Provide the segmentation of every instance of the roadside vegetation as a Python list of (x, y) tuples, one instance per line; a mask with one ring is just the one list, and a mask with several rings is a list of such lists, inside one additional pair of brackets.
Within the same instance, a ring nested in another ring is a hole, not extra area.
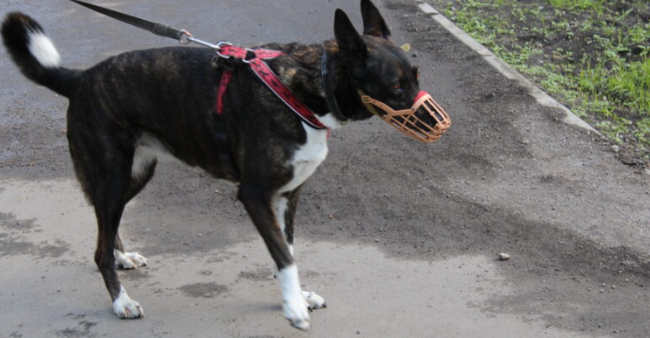
[(650, 0), (427, 0), (437, 9), (473, 37), (534, 82), (600, 131), (621, 147), (626, 156), (622, 160), (629, 164), (649, 163), (650, 157)]

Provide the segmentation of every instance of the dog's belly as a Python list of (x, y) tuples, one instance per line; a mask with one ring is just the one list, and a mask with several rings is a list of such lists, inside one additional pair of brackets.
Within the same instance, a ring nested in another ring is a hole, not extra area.
[[(314, 172), (327, 156), (328, 152), (327, 142), (328, 134), (327, 130), (318, 130), (303, 124), (307, 137), (307, 141), (296, 150), (288, 164), (293, 168), (293, 177), (290, 181), (280, 188), (279, 193), (291, 191), (303, 184)], [(171, 161), (178, 161), (158, 139), (157, 137), (148, 133), (144, 133), (137, 141), (132, 167), (131, 177), (137, 178), (144, 174), (151, 163), (156, 160)]]
[(306, 131), (307, 137), (307, 142), (297, 149), (289, 163), (293, 168), (293, 176), (292, 180), (283, 186), (278, 192), (281, 193), (292, 191), (301, 185), (314, 173), (316, 169), (323, 161), (326, 157), (328, 152), (327, 142), (328, 134), (328, 130), (318, 130), (306, 125), (303, 122), (303, 127)]
[(144, 174), (151, 163), (159, 159), (171, 161), (176, 161), (176, 159), (156, 137), (148, 133), (143, 133), (143, 135), (139, 138), (137, 142), (132, 165), (131, 176), (133, 178), (138, 178)]

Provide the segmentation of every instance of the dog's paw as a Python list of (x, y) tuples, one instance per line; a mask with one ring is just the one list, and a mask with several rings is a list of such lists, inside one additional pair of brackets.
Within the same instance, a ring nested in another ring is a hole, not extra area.
[(121, 319), (135, 319), (144, 317), (144, 312), (142, 306), (136, 301), (130, 298), (126, 292), (122, 289), (118, 297), (113, 303), (113, 310), (116, 315)]
[(313, 310), (327, 307), (326, 301), (322, 297), (317, 294), (313, 292), (302, 291), (303, 296), (308, 305), (310, 310)]
[(143, 256), (136, 252), (122, 252), (118, 250), (114, 250), (115, 260), (117, 268), (126, 270), (130, 270), (139, 268), (147, 265), (147, 259)]
[(147, 266), (147, 258), (143, 256), (136, 252), (125, 252), (124, 254), (136, 267), (140, 267)]
[(301, 298), (296, 297), (288, 301), (283, 303), (283, 308), (285, 317), (290, 321), (291, 325), (301, 330), (308, 330), (310, 327), (308, 309), (308, 305), (305, 300)]

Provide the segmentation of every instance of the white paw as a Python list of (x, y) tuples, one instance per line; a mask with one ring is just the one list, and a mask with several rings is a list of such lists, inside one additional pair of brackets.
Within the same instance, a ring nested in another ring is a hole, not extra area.
[(295, 297), (283, 303), (283, 308), (285, 317), (290, 321), (291, 325), (299, 329), (304, 330), (308, 330), (310, 327), (308, 309), (308, 305), (302, 297)]
[(114, 250), (114, 253), (116, 265), (119, 268), (127, 270), (136, 269), (143, 266), (147, 266), (147, 259), (143, 256), (136, 252), (123, 252), (118, 250)]
[(125, 252), (124, 254), (136, 267), (140, 267), (147, 266), (147, 258), (143, 256), (136, 252)]
[(309, 307), (310, 310), (318, 309), (327, 307), (326, 301), (322, 297), (317, 294), (313, 292), (302, 291), (302, 294)]
[(118, 297), (113, 303), (113, 310), (116, 315), (121, 319), (133, 319), (140, 318), (144, 317), (144, 312), (142, 306), (136, 301), (130, 298), (124, 289), (122, 288)]
[(283, 308), (285, 317), (291, 322), (291, 325), (302, 330), (308, 330), (310, 326), (308, 310), (308, 305), (302, 293), (298, 276), (298, 271), (296, 265), (291, 265), (280, 270), (277, 275), (281, 287), (283, 302)]

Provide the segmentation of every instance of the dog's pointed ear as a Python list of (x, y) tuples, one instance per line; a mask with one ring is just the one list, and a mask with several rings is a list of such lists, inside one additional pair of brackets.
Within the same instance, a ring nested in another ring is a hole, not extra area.
[(340, 54), (345, 65), (353, 69), (357, 70), (365, 68), (365, 62), (368, 51), (367, 46), (359, 34), (346, 14), (341, 9), (337, 9), (335, 13), (334, 31), (336, 41), (339, 47)]
[(364, 30), (363, 34), (377, 37), (388, 38), (391, 34), (384, 20), (376, 6), (369, 0), (361, 0), (361, 10), (363, 21), (364, 26)]

